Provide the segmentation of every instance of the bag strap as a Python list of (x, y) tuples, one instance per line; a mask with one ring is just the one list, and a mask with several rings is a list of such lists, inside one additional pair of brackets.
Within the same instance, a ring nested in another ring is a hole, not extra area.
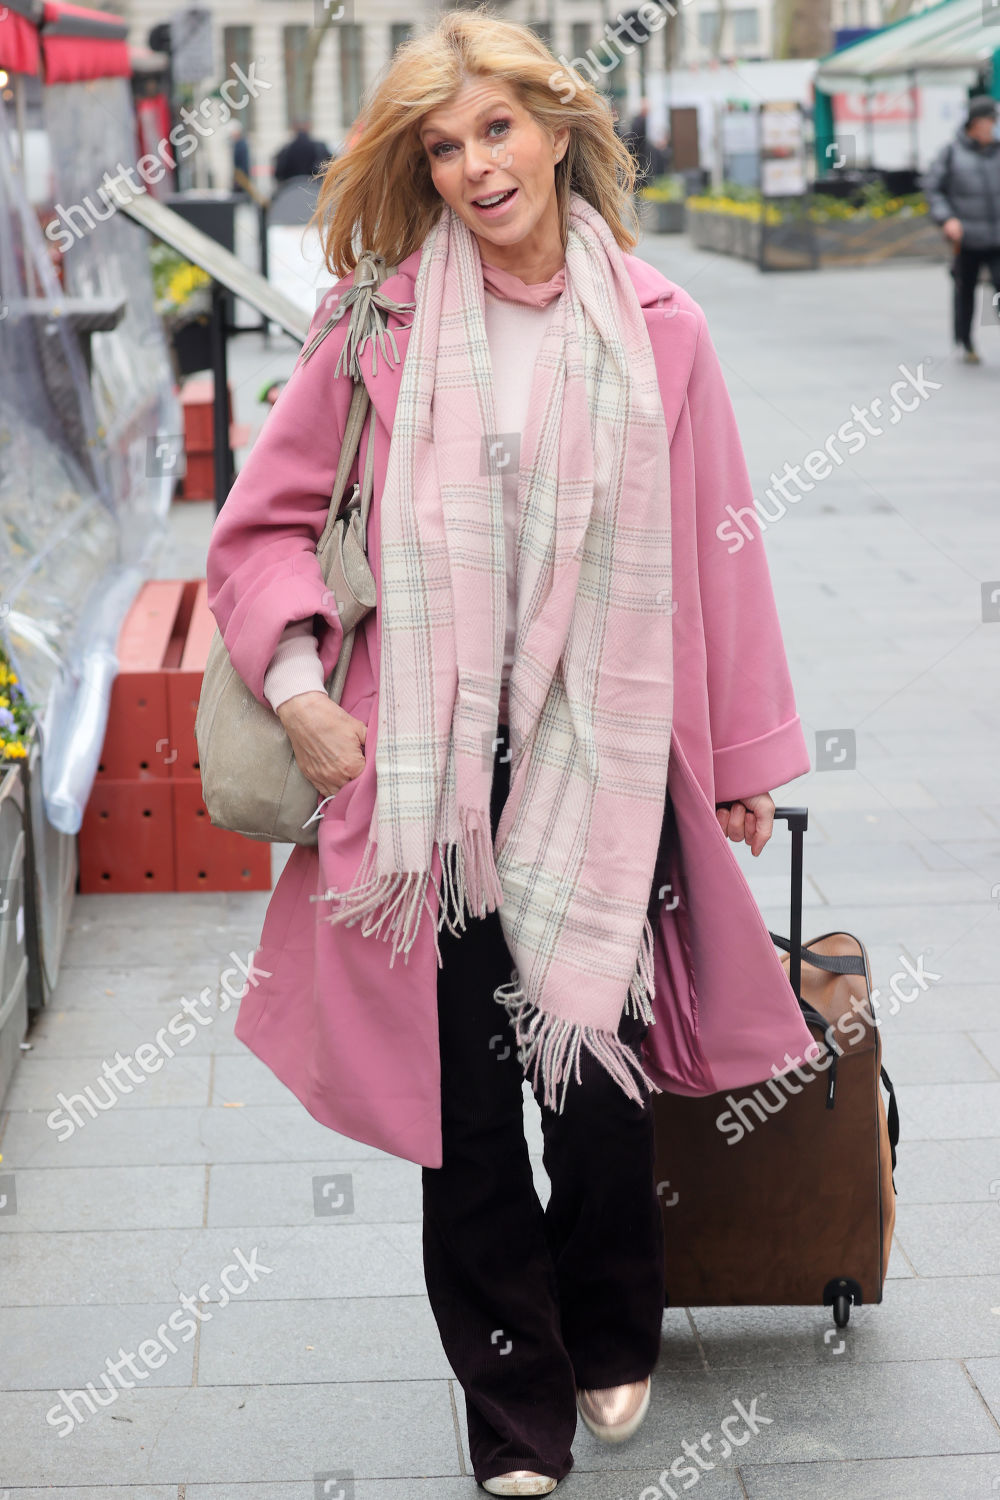
[[(387, 267), (384, 257), (368, 252), (359, 258), (353, 284), (339, 301), (337, 310), (303, 350), (302, 359), (306, 360), (349, 309), (351, 317), (349, 332), (335, 374), (340, 375), (342, 364), (355, 382), (327, 520), (318, 544), (318, 551), (326, 544), (340, 514), (349, 471), (359, 450), (361, 436), (371, 397), (362, 376), (359, 358), (360, 350), (369, 338), (373, 339), (373, 372), (379, 344), (383, 349), (386, 333), (391, 340), (398, 360), (398, 349), (391, 329), (384, 328), (378, 311), (401, 311), (413, 304), (402, 304), (381, 296), (379, 289), (383, 281), (395, 274), (397, 267)], [(360, 511), (366, 551), (368, 519), (373, 496), (375, 414), (372, 410), (365, 470), (360, 487)]]

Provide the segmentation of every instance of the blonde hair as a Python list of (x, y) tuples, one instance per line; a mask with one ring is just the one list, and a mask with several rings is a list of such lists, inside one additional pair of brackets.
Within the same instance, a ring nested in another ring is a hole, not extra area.
[(567, 244), (570, 192), (576, 192), (601, 214), (622, 250), (631, 250), (639, 240), (632, 198), (637, 174), (634, 158), (615, 132), (608, 103), (582, 75), (559, 65), (544, 43), (525, 25), (499, 20), (484, 6), (445, 12), (429, 31), (400, 45), (362, 109), (363, 125), (355, 143), (327, 167), (313, 221), (319, 227), (327, 268), (338, 277), (353, 271), (362, 250), (380, 253), (392, 267), (421, 246), (443, 211), (444, 202), (433, 183), (428, 156), (418, 134), (423, 118), (435, 107), (449, 103), (468, 81), (487, 77), (509, 86), (515, 98), (548, 134), (569, 126), (568, 148), (554, 168), (562, 244)]

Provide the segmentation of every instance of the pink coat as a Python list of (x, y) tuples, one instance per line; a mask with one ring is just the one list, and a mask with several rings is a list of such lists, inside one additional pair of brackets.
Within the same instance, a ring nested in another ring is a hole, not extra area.
[[(626, 255), (655, 356), (671, 451), (675, 701), (669, 779), (678, 832), (672, 887), (656, 936), (655, 1020), (644, 1048), (647, 1072), (666, 1090), (698, 1096), (763, 1081), (788, 1062), (817, 1054), (756, 904), (714, 813), (716, 802), (767, 791), (809, 770), (809, 759), (796, 709), (762, 542), (732, 552), (716, 533), (729, 505), (749, 504), (752, 496), (733, 411), (702, 312), (689, 296), (640, 259)], [(309, 896), (352, 883), (374, 808), (379, 666), (377, 619), (372, 613), (353, 652), (342, 705), (367, 724), (366, 769), (325, 807), (317, 849), (295, 847), (272, 894), (256, 959), (259, 976), (242, 1001), (235, 1033), (299, 1098), (315, 1118), (340, 1133), (429, 1167), (442, 1164), (435, 954), (431, 924), (424, 919), (408, 959), (390, 967), (387, 945), (354, 927), (332, 926)], [(326, 516), (351, 393), (350, 382), (333, 374), (347, 331), (340, 324), (306, 363), (297, 363), (215, 523), (207, 559), (208, 599), (235, 666), (261, 703), (263, 677), (287, 623), (317, 615), (324, 670), (333, 668), (341, 637), (313, 551)], [(361, 358), (375, 413), (375, 495), (369, 530), (370, 554), (380, 592), (379, 507), (402, 367), (381, 360), (373, 376), (370, 345)], [(383, 285), (387, 297), (411, 302), (421, 252), (417, 249)], [(407, 350), (409, 316), (391, 318), (401, 358)]]

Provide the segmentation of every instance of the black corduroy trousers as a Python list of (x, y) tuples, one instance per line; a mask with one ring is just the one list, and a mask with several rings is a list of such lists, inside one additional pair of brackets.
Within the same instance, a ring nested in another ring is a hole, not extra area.
[[(523, 1127), (523, 1078), (508, 1017), (492, 995), (514, 969), (497, 912), (471, 921), (457, 938), (442, 929), (438, 995), (443, 1121), (443, 1165), (423, 1170), (423, 1246), (426, 1286), (446, 1354), (465, 1392), (472, 1464), (478, 1482), (520, 1468), (561, 1479), (571, 1470), (577, 1388), (603, 1388), (645, 1378), (657, 1360), (664, 1303), (663, 1230), (654, 1177), (652, 1105), (632, 1102), (587, 1052), (581, 1057), (581, 1085), (571, 1081), (562, 1115), (541, 1106), (544, 1164), (552, 1191), (544, 1212), (536, 1194)], [(491, 806), (494, 835), (509, 785), (506, 726), (500, 726)], [(618, 1035), (638, 1054), (646, 1023), (623, 1016)], [(649, 905), (652, 918), (659, 910), (657, 875)]]

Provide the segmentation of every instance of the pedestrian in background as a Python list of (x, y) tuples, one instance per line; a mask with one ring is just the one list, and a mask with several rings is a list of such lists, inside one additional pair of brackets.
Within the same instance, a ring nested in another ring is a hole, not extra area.
[(941, 226), (954, 251), (951, 273), (954, 281), (954, 339), (963, 352), (965, 363), (980, 364), (980, 357), (973, 344), (971, 331), (975, 308), (975, 293), (981, 267), (986, 264), (994, 290), (992, 323), (1000, 322), (1000, 142), (996, 138), (997, 102), (989, 96), (977, 96), (970, 100), (966, 121), (953, 140), (940, 151), (923, 180), (931, 217)]
[(251, 162), (248, 142), (241, 127), (236, 126), (233, 131), (231, 140), (232, 150), (232, 192), (246, 195), (251, 184)]
[[(474, 1477), (492, 1495), (547, 1495), (569, 1471), (578, 1412), (599, 1440), (618, 1444), (634, 1434), (648, 1410), (664, 1305), (664, 1230), (654, 1174), (652, 1090), (704, 1093), (770, 1079), (817, 1050), (727, 838), (760, 853), (773, 831), (772, 789), (808, 770), (763, 547), (721, 545), (727, 507), (754, 503), (730, 400), (700, 307), (634, 254), (634, 163), (600, 94), (579, 80), (568, 101), (551, 87), (552, 54), (529, 28), (459, 8), (401, 47), (367, 105), (363, 132), (328, 168), (317, 212), (337, 304), (322, 303), (301, 356), (216, 521), (207, 557), (208, 597), (236, 671), (286, 728), (298, 765), (322, 797), (318, 848), (294, 847), (267, 909), (256, 984), (243, 999), (236, 1034), (332, 1129), (422, 1165), (424, 1270), (429, 1298), (448, 1358), (464, 1390)], [(341, 620), (316, 558), (350, 409), (352, 351), (374, 404), (354, 472), (373, 454), (374, 495), (366, 534), (379, 600), (358, 634), (339, 705), (323, 689), (342, 645)], [(524, 1077), (540, 1104), (550, 1198), (542, 1211), (523, 1130)], [(370, 304), (369, 275), (351, 280), (363, 252), (394, 268)], [(386, 321), (375, 362), (362, 334), (374, 304)]]
[(273, 174), (276, 182), (282, 183), (297, 177), (312, 177), (331, 159), (331, 152), (324, 143), (312, 137), (310, 122), (300, 121), (293, 124), (294, 136), (277, 154), (274, 163)]

